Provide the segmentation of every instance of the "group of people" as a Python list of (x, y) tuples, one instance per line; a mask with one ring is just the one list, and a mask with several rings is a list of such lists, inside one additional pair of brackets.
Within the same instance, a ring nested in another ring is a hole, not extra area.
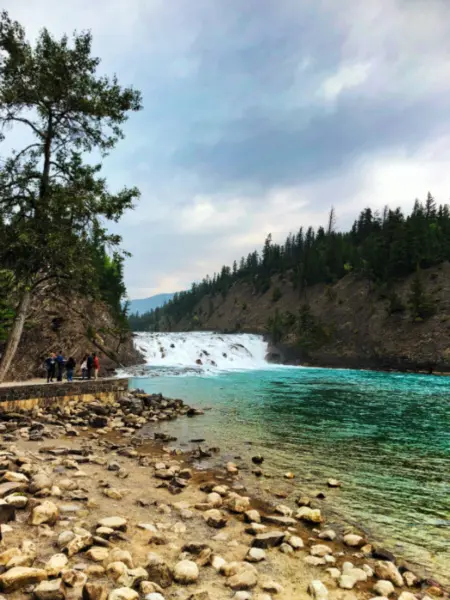
[[(45, 361), (45, 366), (47, 373), (47, 383), (53, 382), (55, 378), (59, 382), (63, 382), (63, 375), (65, 369), (67, 382), (72, 382), (76, 366), (76, 360), (72, 356), (65, 360), (62, 350), (57, 354), (52, 352)], [(91, 379), (93, 374), (95, 380), (98, 376), (100, 367), (99, 359), (96, 353), (85, 354), (80, 365), (82, 379)]]

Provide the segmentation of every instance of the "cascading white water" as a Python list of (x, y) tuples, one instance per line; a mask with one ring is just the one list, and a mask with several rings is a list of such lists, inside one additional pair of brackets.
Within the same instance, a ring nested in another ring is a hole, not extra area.
[(257, 369), (267, 367), (266, 357), (267, 351), (267, 345), (262, 336), (253, 334), (222, 334), (210, 332), (191, 332), (187, 333), (137, 333), (135, 339), (135, 345), (144, 355), (147, 365), (160, 367), (197, 368), (202, 370)]

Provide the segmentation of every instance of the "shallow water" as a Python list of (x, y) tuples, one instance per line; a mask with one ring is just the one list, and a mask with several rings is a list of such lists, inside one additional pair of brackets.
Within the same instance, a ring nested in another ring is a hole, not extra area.
[[(424, 566), (445, 584), (450, 584), (450, 378), (346, 370), (286, 368), (218, 373), (213, 376), (173, 376), (171, 370), (158, 370), (159, 376), (131, 380), (131, 386), (173, 397), (179, 397), (195, 406), (213, 408), (199, 419), (181, 419), (162, 426), (183, 441), (205, 437), (208, 444), (220, 446), (221, 450), (237, 450), (242, 456), (259, 453), (265, 455), (264, 471), (281, 474), (290, 469), (295, 472), (297, 489), (302, 492), (325, 489), (330, 507), (351, 522), (361, 524), (370, 535), (398, 554)], [(341, 479), (344, 484), (340, 490), (329, 491), (324, 488), (329, 476)], [(242, 442), (252, 442), (251, 448)]]

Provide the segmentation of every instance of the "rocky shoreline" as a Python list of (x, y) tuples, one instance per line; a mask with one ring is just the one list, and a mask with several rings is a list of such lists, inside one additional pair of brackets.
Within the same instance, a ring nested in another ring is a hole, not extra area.
[[(351, 528), (341, 533), (327, 527), (326, 519), (314, 499), (300, 496), (295, 499), (295, 509), (280, 502), (265, 505), (247, 495), (238, 464), (224, 461), (223, 468), (213, 471), (197, 467), (202, 458), (220, 457), (220, 449), (204, 447), (199, 439), (193, 451), (164, 446), (174, 440), (158, 431), (150, 442), (139, 433), (160, 421), (199, 416), (203, 412), (187, 406), (181, 401), (135, 391), (124, 395), (117, 404), (90, 403), (82, 406), (69, 403), (24, 413), (0, 414), (0, 516), (2, 539), (0, 549), (0, 591), (6, 599), (69, 600), (220, 600), (229, 598), (258, 600), (289, 599), (341, 600), (370, 599), (427, 600), (438, 597), (447, 598), (449, 593), (434, 580), (422, 578), (388, 552), (369, 543), (362, 533)], [(255, 478), (263, 475), (264, 457), (255, 455), (252, 467)], [(342, 483), (329, 479), (327, 486), (339, 487)], [(284, 479), (292, 479), (295, 474), (284, 473)]]

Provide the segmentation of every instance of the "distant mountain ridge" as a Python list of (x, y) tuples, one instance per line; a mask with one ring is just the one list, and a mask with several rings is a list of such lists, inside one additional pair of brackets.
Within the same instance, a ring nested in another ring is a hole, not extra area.
[(173, 298), (174, 293), (163, 293), (152, 296), (148, 298), (142, 299), (131, 300), (130, 303), (129, 313), (133, 314), (137, 313), (141, 315), (154, 309), (163, 306), (167, 302)]

